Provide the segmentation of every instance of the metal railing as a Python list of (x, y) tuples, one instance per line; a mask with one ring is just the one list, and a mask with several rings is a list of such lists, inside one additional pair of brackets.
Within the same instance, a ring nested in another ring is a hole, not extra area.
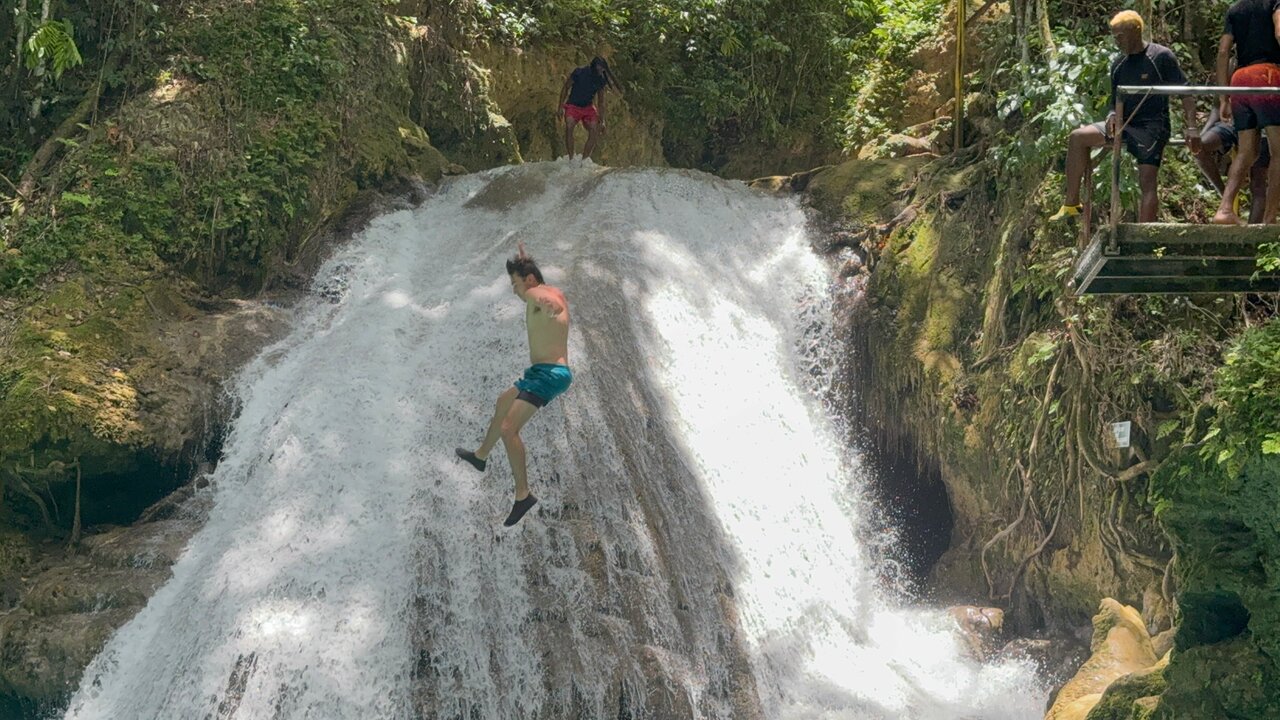
[[(1234, 87), (1212, 86), (1143, 86), (1121, 85), (1116, 88), (1115, 116), (1117, 120), (1117, 126), (1112, 139), (1111, 205), (1109, 223), (1113, 232), (1118, 225), (1123, 211), (1120, 200), (1120, 153), (1125, 122), (1124, 99), (1126, 95), (1189, 96), (1211, 95), (1220, 96), (1245, 95), (1280, 95), (1280, 87)], [(1087, 234), (1089, 221), (1086, 214), (1085, 225)], [(1092, 171), (1090, 162), (1086, 167), (1087, 173)]]

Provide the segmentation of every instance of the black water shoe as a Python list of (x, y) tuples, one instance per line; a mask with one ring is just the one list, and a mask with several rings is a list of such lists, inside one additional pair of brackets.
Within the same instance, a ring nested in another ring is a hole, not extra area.
[(486, 469), (487, 461), (477, 457), (473, 452), (460, 448), (455, 448), (455, 452), (458, 457), (470, 464), (477, 470), (482, 472)]
[(510, 514), (504, 522), (504, 526), (509, 527), (514, 526), (537, 502), (537, 498), (530, 493), (525, 499), (515, 501)]

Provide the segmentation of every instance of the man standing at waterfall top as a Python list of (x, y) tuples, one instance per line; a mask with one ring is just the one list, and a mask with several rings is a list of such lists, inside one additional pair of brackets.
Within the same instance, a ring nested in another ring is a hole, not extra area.
[[(1170, 138), (1171, 128), (1168, 96), (1145, 93), (1119, 94), (1119, 86), (1153, 86), (1186, 85), (1186, 79), (1173, 52), (1169, 48), (1143, 40), (1144, 20), (1135, 12), (1126, 10), (1116, 14), (1108, 24), (1119, 51), (1110, 65), (1111, 111), (1105, 121), (1082, 126), (1071, 132), (1068, 141), (1065, 196), (1062, 206), (1048, 219), (1056, 221), (1082, 214), (1080, 191), (1092, 149), (1110, 144), (1118, 132), (1126, 149), (1137, 161), (1141, 198), (1137, 220), (1142, 223), (1155, 222), (1159, 208), (1158, 175), (1164, 150)], [(1200, 151), (1200, 138), (1195, 119), (1195, 99), (1185, 95), (1181, 101), (1184, 119), (1184, 135), (1187, 146), (1193, 154)], [(1115, 112), (1117, 97), (1123, 100), (1124, 117), (1118, 117)]]
[[(577, 68), (567, 77), (561, 91), (557, 115), (565, 120), (565, 144), (569, 159), (573, 159), (575, 146), (574, 133), (577, 124), (581, 123), (587, 128), (588, 136), (581, 155), (585, 158), (590, 158), (600, 138), (605, 133), (606, 90), (609, 86), (620, 93), (620, 88), (606, 61), (598, 56), (593, 58), (589, 65)], [(597, 98), (600, 104), (597, 110), (596, 104)]]
[(482, 443), (474, 452), (461, 448), (455, 450), (456, 455), (480, 471), (485, 471), (489, 455), (500, 438), (503, 443), (515, 480), (515, 502), (504, 526), (514, 526), (538, 501), (528, 488), (525, 447), (519, 433), (534, 413), (568, 388), (572, 381), (572, 374), (567, 363), (567, 343), (570, 318), (566, 299), (559, 289), (544, 283), (542, 273), (520, 243), (517, 255), (505, 262), (512, 290), (527, 305), (525, 314), (531, 365), (514, 385), (498, 397), (494, 414)]

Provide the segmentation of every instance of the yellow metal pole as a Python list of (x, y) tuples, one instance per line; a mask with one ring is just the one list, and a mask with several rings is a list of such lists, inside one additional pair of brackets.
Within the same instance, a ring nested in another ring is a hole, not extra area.
[(963, 144), (964, 102), (964, 77), (966, 34), (966, 23), (967, 5), (966, 0), (957, 0), (956, 9), (956, 52), (954, 76), (955, 99), (953, 151), (959, 151)]
[(1114, 243), (1115, 231), (1120, 221), (1122, 210), (1120, 200), (1120, 165), (1121, 141), (1125, 125), (1125, 106), (1123, 96), (1117, 90), (1115, 109), (1114, 133), (1112, 140), (1112, 156), (1110, 226), (1112, 230), (1112, 238)]

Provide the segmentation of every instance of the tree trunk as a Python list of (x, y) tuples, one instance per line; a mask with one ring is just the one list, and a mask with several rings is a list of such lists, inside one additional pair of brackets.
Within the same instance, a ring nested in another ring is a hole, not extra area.
[(1048, 8), (1046, 0), (1036, 0), (1037, 6), (1038, 23), (1041, 37), (1047, 55), (1052, 59), (1056, 59), (1058, 53), (1056, 47), (1051, 30)]
[(1020, 57), (1019, 69), (1025, 84), (1029, 79), (1030, 58), (1029, 41), (1029, 31), (1027, 19), (1030, 0), (1013, 0), (1015, 16), (1015, 27)]
[(17, 191), (20, 197), (26, 199), (26, 204), (30, 204), (38, 180), (62, 144), (61, 140), (66, 139), (76, 131), (79, 124), (85, 121), (96, 107), (99, 96), (100, 86), (95, 85), (77, 107), (58, 127), (55, 131), (39, 148), (28, 164), (18, 184)]
[(81, 502), (82, 480), (82, 470), (79, 460), (75, 463), (76, 479), (76, 490), (73, 519), (73, 524), (70, 537), (68, 541), (68, 547), (76, 546), (79, 543), (81, 535)]

